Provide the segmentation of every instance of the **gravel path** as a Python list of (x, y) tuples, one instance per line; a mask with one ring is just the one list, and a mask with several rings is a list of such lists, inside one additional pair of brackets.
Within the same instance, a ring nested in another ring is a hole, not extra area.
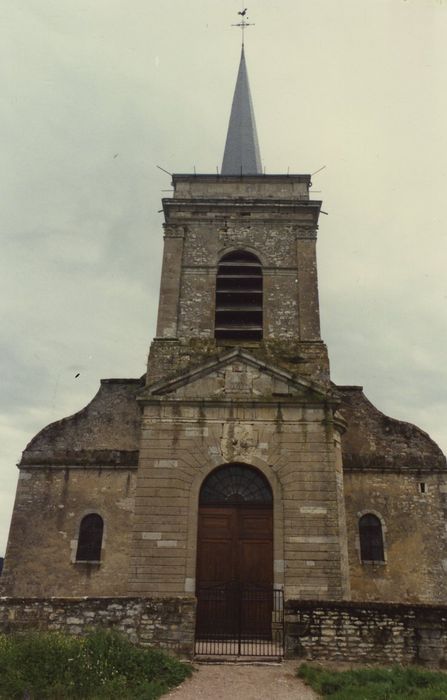
[(295, 661), (286, 661), (276, 665), (206, 664), (195, 664), (196, 670), (191, 678), (185, 681), (180, 687), (164, 696), (176, 700), (316, 700), (320, 697), (295, 676), (296, 669), (299, 664)]

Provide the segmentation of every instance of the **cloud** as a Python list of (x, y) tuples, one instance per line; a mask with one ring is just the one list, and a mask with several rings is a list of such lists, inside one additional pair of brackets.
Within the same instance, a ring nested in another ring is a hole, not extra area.
[[(92, 398), (102, 376), (141, 376), (155, 325), (162, 250), (161, 197), (169, 195), (170, 178), (155, 168), (157, 164), (173, 172), (213, 172), (220, 165), (239, 55), (239, 31), (230, 26), (241, 4), (198, 0), (193, 4), (172, 0), (168, 4), (113, 0), (31, 0), (6, 6), (1, 13), (4, 30), (0, 122), (3, 162), (0, 180), (2, 195), (2, 237), (0, 315), (3, 329), (1, 419), (0, 540), (5, 543), (17, 474), (14, 463), (33, 434), (47, 423), (78, 410)], [(446, 246), (444, 205), (447, 170), (447, 102), (444, 86), (446, 6), (438, 3), (360, 3), (356, 0), (268, 3), (260, 0), (251, 13), (256, 26), (247, 31), (246, 52), (263, 160), (268, 172), (310, 172), (327, 165), (314, 179), (315, 197), (325, 199), (318, 246), (323, 335), (329, 346), (333, 376), (336, 382), (363, 384), (369, 397), (385, 412), (419, 423), (447, 449), (444, 348), (446, 344)]]

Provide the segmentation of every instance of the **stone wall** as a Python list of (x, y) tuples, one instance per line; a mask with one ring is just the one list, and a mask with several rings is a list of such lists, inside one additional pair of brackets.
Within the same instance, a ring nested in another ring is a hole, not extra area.
[(174, 174), (172, 183), (177, 196), (183, 199), (193, 198), (202, 199), (221, 197), (231, 200), (236, 198), (247, 197), (262, 199), (278, 198), (283, 199), (309, 199), (309, 188), (311, 184), (311, 176), (307, 174), (279, 175), (258, 175), (230, 176), (198, 174)]
[[(98, 467), (82, 468), (40, 467), (21, 468), (0, 589), (7, 595), (20, 596), (71, 596), (126, 595), (129, 561), (129, 554), (135, 493), (136, 469)], [(75, 562), (80, 522), (85, 515), (92, 512), (98, 513), (105, 521), (100, 562)]]
[[(197, 337), (210, 338), (214, 336), (215, 287), (218, 259), (225, 253), (241, 247), (256, 254), (262, 262), (264, 283), (264, 337), (271, 339), (299, 337), (297, 262), (296, 242), (297, 232), (293, 225), (258, 221), (245, 224), (233, 219), (229, 213), (224, 226), (221, 221), (216, 224), (218, 231), (210, 231), (210, 221), (189, 221), (184, 242), (182, 265), (182, 273), (180, 277), (179, 310), (177, 333), (179, 337)], [(304, 269), (302, 275), (307, 282), (308, 271)]]
[[(86, 407), (73, 415), (50, 424), (34, 437), (23, 452), (13, 514), (0, 590), (8, 595), (20, 596), (125, 595), (127, 590), (129, 544), (135, 492), (135, 474), (138, 462), (141, 414), (136, 398), (145, 383), (142, 379), (104, 379), (96, 395)], [(75, 563), (79, 526), (83, 517), (92, 512), (98, 513), (104, 520), (104, 532), (100, 563)]]
[[(368, 471), (345, 471), (344, 480), (351, 588), (352, 598), (356, 600), (435, 603), (447, 603), (447, 537), (444, 499), (447, 491), (445, 474), (406, 471), (399, 474)], [(366, 513), (372, 513), (380, 519), (382, 526), (385, 562), (361, 562), (358, 526), (359, 518)]]
[(342, 439), (344, 471), (353, 469), (358, 470), (379, 469), (385, 472), (398, 472), (410, 469), (438, 470), (446, 473), (447, 466), (445, 455), (428, 434), (413, 424), (391, 418), (383, 413), (372, 404), (364, 394), (361, 386), (335, 386), (341, 400), (340, 410), (347, 423), (347, 429)]
[(447, 607), (435, 606), (370, 603), (291, 601), (286, 602), (285, 614), (286, 656), (290, 658), (298, 657), (309, 660), (388, 664), (416, 663), (443, 667), (447, 667)]
[[(326, 387), (330, 386), (327, 347), (322, 341), (310, 343), (284, 339), (277, 341), (271, 339), (260, 342), (247, 343), (246, 349), (258, 359), (286, 370), (296, 377), (318, 382)], [(213, 338), (203, 339), (199, 338), (167, 339), (156, 338), (151, 345), (147, 378), (149, 384), (168, 378), (193, 369), (228, 352), (228, 346), (219, 344)]]
[(30, 442), (25, 449), (19, 466), (32, 466), (47, 467), (54, 466), (121, 467), (136, 466), (138, 462), (138, 449), (140, 433), (141, 412), (135, 399), (144, 384), (143, 379), (102, 379), (100, 389), (88, 405), (73, 415), (52, 423), (39, 432)]
[[(288, 600), (285, 605), (285, 650), (287, 658), (299, 658), (308, 660), (382, 664), (415, 663), (447, 668), (447, 607), (442, 606)], [(0, 632), (11, 632), (32, 629), (66, 632), (75, 635), (82, 635), (95, 628), (112, 628), (125, 634), (132, 642), (164, 648), (188, 657), (192, 656), (194, 647), (195, 601), (194, 597), (152, 598), (126, 597), (96, 598), (4, 598), (0, 599)]]
[[(446, 459), (437, 445), (423, 430), (409, 423), (393, 419), (385, 415), (368, 400), (359, 386), (338, 386), (336, 390), (342, 401), (339, 409), (347, 423), (347, 429), (342, 438), (344, 484), (352, 597), (357, 600), (440, 603), (447, 603), (447, 519), (447, 482)], [(358, 529), (359, 518), (367, 512), (376, 515), (382, 523), (384, 546), (384, 563), (361, 562)]]
[(146, 599), (122, 597), (106, 598), (9, 598), (2, 597), (0, 601), (0, 632), (10, 632), (34, 629), (65, 632), (75, 635), (81, 635), (97, 627), (115, 629), (125, 634), (132, 642), (165, 648), (186, 656), (191, 656), (193, 652), (195, 617), (195, 598)]

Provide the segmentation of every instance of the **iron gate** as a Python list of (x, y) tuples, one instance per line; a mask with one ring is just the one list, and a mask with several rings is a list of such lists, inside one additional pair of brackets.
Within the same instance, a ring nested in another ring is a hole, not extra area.
[(197, 592), (197, 613), (195, 651), (196, 655), (207, 656), (221, 655), (246, 656), (281, 657), (283, 653), (283, 590), (275, 588), (232, 582), (227, 584), (199, 588)]

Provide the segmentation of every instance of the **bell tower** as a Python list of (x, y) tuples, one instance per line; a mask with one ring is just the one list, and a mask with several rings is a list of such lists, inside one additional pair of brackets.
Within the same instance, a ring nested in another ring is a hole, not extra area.
[(316, 236), (321, 202), (309, 199), (310, 174), (268, 175), (262, 173), (258, 140), (243, 47), (227, 135), (221, 175), (173, 175), (173, 198), (163, 200), (165, 240), (157, 332), (150, 356), (148, 379), (159, 378), (172, 363), (184, 362), (186, 347), (213, 353), (224, 345), (251, 345), (258, 355), (279, 356), (280, 361), (295, 369), (299, 366), (305, 376), (327, 383), (329, 378), (326, 349), (320, 338), (319, 309), (316, 258)]
[[(199, 338), (206, 347), (223, 345), (249, 345), (268, 355), (276, 350), (282, 354), (282, 360), (302, 365), (306, 376), (328, 381), (328, 370), (325, 350), (320, 337), (318, 293), (315, 245), (320, 202), (309, 200), (310, 175), (177, 175), (173, 175), (174, 197), (163, 201), (165, 216), (165, 243), (156, 344), (164, 345), (163, 356), (171, 353), (167, 349), (174, 339), (186, 346)], [(149, 362), (149, 377), (153, 369)]]
[[(286, 597), (328, 598), (337, 599), (349, 596), (340, 440), (343, 425), (336, 412), (338, 403), (330, 384), (327, 350), (320, 336), (316, 251), (316, 242), (320, 202), (309, 199), (310, 174), (263, 174), (243, 46), (220, 174), (177, 174), (172, 176), (173, 196), (164, 200), (164, 250), (157, 330), (149, 355), (146, 386), (139, 398), (143, 411), (129, 593), (140, 595), (196, 595), (199, 599), (202, 581), (224, 583), (230, 578), (241, 579), (258, 570), (260, 580), (284, 588)], [(261, 508), (250, 501), (250, 489), (229, 494), (226, 512), (224, 487), (236, 473), (242, 485), (264, 480), (272, 501), (264, 512), (264, 553), (234, 528), (242, 519), (240, 508)], [(202, 502), (202, 486), (210, 480), (223, 488), (215, 503)], [(223, 552), (207, 572), (202, 569), (221, 545)], [(218, 562), (233, 561), (231, 573)], [(243, 561), (235, 555), (235, 551), (244, 551)]]

